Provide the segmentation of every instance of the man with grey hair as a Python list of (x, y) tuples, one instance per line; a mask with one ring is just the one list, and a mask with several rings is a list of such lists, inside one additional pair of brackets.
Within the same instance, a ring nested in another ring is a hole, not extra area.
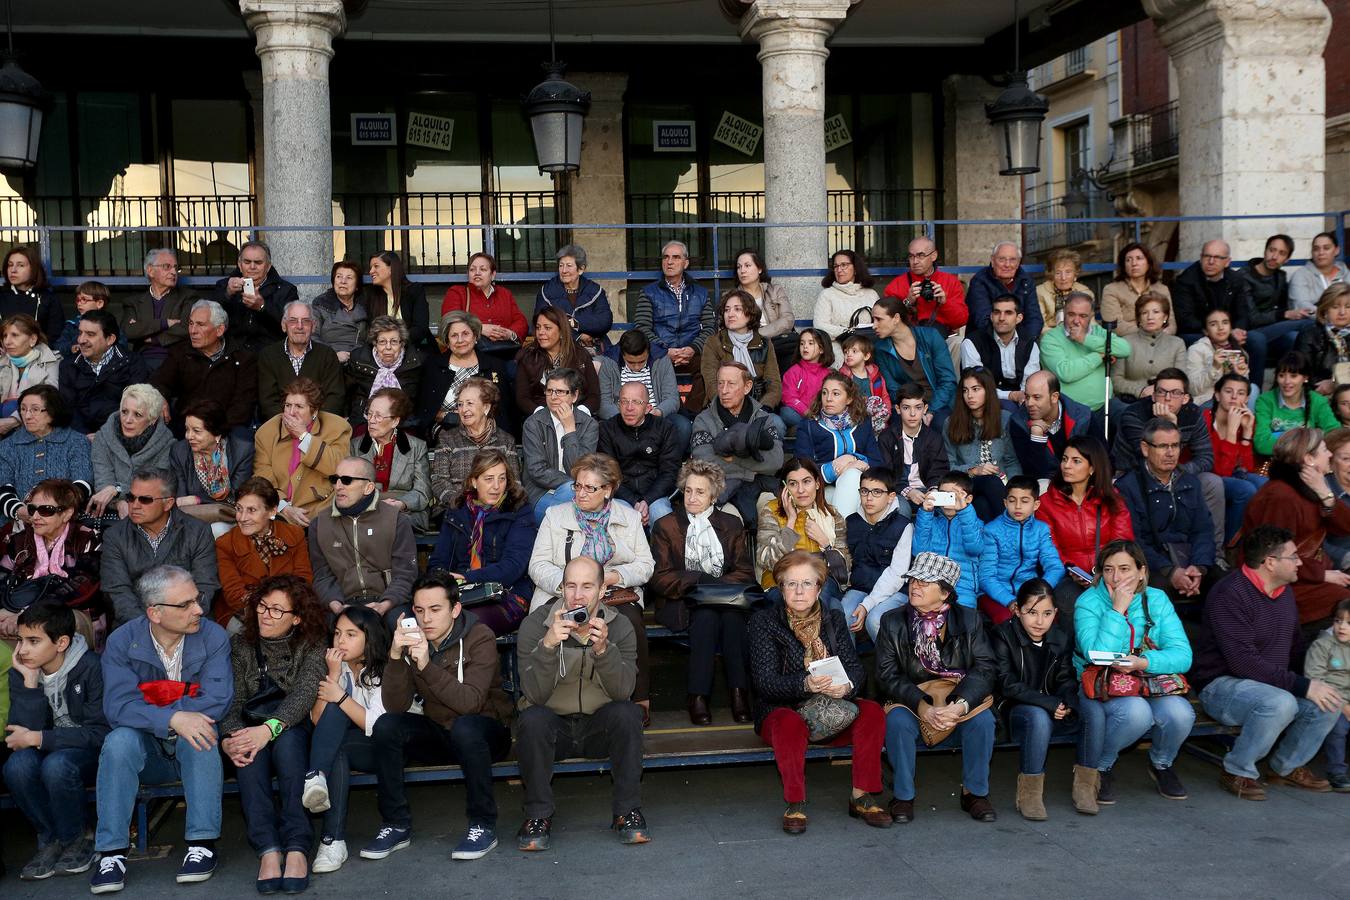
[(188, 327), (189, 341), (175, 346), (166, 361), (152, 376), (151, 382), (170, 403), (168, 418), (175, 436), (182, 438), (184, 410), (198, 399), (212, 399), (225, 409), (227, 427), (233, 429), (247, 427), (252, 420), (257, 402), (259, 382), (256, 357), (232, 338), (226, 341), (229, 320), (224, 308), (214, 300), (198, 300), (191, 308)]
[(158, 566), (175, 566), (188, 571), (201, 592), (202, 613), (209, 613), (212, 601), (220, 586), (214, 539), (210, 525), (174, 509), (178, 486), (174, 474), (166, 469), (143, 469), (132, 474), (130, 489), (120, 498), (128, 504), (128, 514), (104, 531), (100, 575), (101, 588), (113, 610), (115, 625), (119, 626), (141, 615), (141, 603), (133, 586), (142, 575)]
[(392, 628), (404, 607), (410, 602), (412, 585), (418, 574), (415, 537), (409, 517), (397, 504), (381, 496), (373, 462), (361, 457), (349, 456), (340, 461), (333, 476), (334, 494), (327, 515), (321, 511), (311, 519), (308, 540), (315, 590), (336, 615), (348, 604), (365, 605), (380, 614)]
[(1249, 378), (1256, 388), (1262, 388), (1267, 354), (1267, 336), (1259, 331), (1249, 331), (1252, 324), (1252, 300), (1250, 282), (1231, 266), (1231, 249), (1225, 241), (1216, 239), (1203, 244), (1201, 259), (1184, 270), (1173, 283), (1171, 291), (1172, 309), (1177, 325), (1177, 333), (1189, 346), (1203, 335), (1205, 318), (1216, 308), (1229, 312), (1233, 336), (1249, 354)]
[(268, 245), (262, 241), (252, 240), (243, 244), (240, 250), (237, 268), (228, 276), (216, 282), (212, 297), (227, 310), (233, 333), (242, 346), (255, 354), (269, 343), (281, 337), (285, 306), (299, 297), (296, 285), (282, 279), (273, 266)]
[(1033, 342), (1040, 337), (1044, 324), (1032, 279), (1022, 266), (1022, 251), (1016, 243), (1004, 240), (996, 244), (991, 253), (990, 265), (979, 271), (971, 278), (966, 297), (966, 303), (969, 311), (968, 330), (987, 330), (991, 318), (993, 301), (1001, 296), (1012, 294), (1019, 299), (1024, 318), (1018, 328), (1019, 336)]
[(345, 386), (342, 366), (335, 351), (331, 347), (313, 340), (316, 319), (311, 304), (296, 299), (285, 306), (282, 323), (287, 337), (263, 348), (257, 355), (259, 413), (262, 420), (268, 420), (282, 411), (285, 387), (298, 377), (310, 378), (324, 391), (323, 410), (339, 415), (345, 414)]
[(214, 585), (202, 585), (191, 572), (174, 565), (157, 565), (143, 573), (130, 595), (137, 616), (109, 635), (102, 659), (104, 689), (102, 703), (111, 730), (101, 747), (97, 778), (97, 824), (94, 849), (100, 854), (91, 878), (92, 894), (119, 892), (125, 885), (129, 825), (140, 785), (181, 782), (186, 804), (186, 853), (175, 880), (180, 884), (206, 881), (213, 874), (217, 860), (215, 842), (221, 834), (223, 772), (217, 725), (232, 703), (234, 682), (228, 634), (206, 615)]
[(690, 263), (687, 246), (683, 242), (672, 240), (663, 245), (661, 259), (662, 277), (644, 287), (634, 308), (633, 324), (648, 337), (652, 359), (668, 356), (681, 382), (693, 384), (685, 404), (693, 412), (704, 407), (705, 387), (701, 374), (701, 351), (706, 341), (716, 330), (716, 309), (706, 288), (686, 278), (685, 273)]
[(189, 288), (179, 284), (179, 272), (176, 251), (167, 247), (148, 251), (144, 263), (144, 271), (149, 283), (146, 291), (124, 301), (119, 324), (121, 333), (126, 336), (133, 350), (138, 351), (151, 372), (163, 363), (173, 345), (183, 342), (187, 335), (187, 314), (198, 296)]

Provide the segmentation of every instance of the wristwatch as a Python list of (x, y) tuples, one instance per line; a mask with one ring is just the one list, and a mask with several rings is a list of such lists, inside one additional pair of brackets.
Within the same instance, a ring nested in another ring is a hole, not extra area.
[(274, 740), (282, 734), (286, 727), (279, 719), (272, 718), (265, 721), (264, 725), (269, 728), (271, 735), (270, 740)]

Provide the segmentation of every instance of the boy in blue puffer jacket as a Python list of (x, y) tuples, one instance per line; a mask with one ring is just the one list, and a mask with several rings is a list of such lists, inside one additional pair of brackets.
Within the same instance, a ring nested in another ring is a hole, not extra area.
[(979, 572), (979, 607), (995, 626), (1013, 617), (1010, 608), (1022, 583), (1034, 577), (1042, 577), (1054, 588), (1065, 575), (1064, 565), (1052, 540), (1049, 526), (1034, 516), (1039, 506), (1037, 478), (1021, 475), (1009, 479), (1006, 488), (1004, 514), (984, 525), (984, 543)]
[(933, 552), (956, 561), (960, 566), (960, 578), (956, 588), (956, 600), (961, 605), (972, 609), (977, 607), (980, 562), (984, 540), (984, 526), (971, 505), (973, 486), (972, 478), (963, 472), (953, 471), (942, 476), (937, 487), (937, 492), (951, 492), (955, 498), (954, 506), (934, 507), (934, 490), (928, 492), (916, 519), (912, 552), (914, 557), (923, 552)]

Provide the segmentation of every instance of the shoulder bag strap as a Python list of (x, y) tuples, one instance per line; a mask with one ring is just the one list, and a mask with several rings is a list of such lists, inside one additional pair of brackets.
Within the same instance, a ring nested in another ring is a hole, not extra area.
[(1099, 497), (1099, 504), (1096, 513), (1096, 527), (1094, 541), (1094, 549), (1092, 561), (1093, 566), (1095, 567), (1097, 558), (1100, 551), (1101, 537), (1100, 533), (1102, 516), (1102, 502)]

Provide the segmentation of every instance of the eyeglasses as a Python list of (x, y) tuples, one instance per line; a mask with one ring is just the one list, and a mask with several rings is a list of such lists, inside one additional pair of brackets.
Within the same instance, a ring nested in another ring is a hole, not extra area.
[(1158, 444), (1147, 441), (1145, 442), (1152, 448), (1164, 451), (1177, 451), (1181, 448), (1181, 443), (1172, 443)]
[(402, 346), (403, 342), (400, 338), (393, 338), (391, 339), (380, 339), (374, 342), (374, 346), (380, 348), (385, 349), (394, 348)]
[(834, 263), (831, 267), (836, 270), (847, 268), (852, 268), (854, 264), (852, 262), (844, 261), (842, 262)]
[(562, 388), (563, 389), (555, 388), (545, 388), (545, 394), (549, 396), (564, 396), (573, 393), (570, 389)]
[(60, 506), (49, 504), (42, 504), (26, 503), (27, 510), (31, 516), (40, 515), (43, 517), (52, 517), (59, 514), (64, 510)]
[(1226, 255), (1203, 254), (1201, 259), (1205, 261), (1226, 261), (1230, 259), (1230, 256)]
[(809, 592), (815, 590), (820, 584), (819, 580), (809, 579), (798, 581), (787, 581), (781, 584), (782, 590), (786, 593)]
[(368, 422), (381, 421), (395, 418), (395, 416), (376, 413), (368, 412), (366, 416)]
[(911, 260), (916, 260), (923, 259), (936, 253), (936, 250), (919, 253), (908, 253), (907, 258)]
[(1154, 396), (1163, 399), (1178, 399), (1186, 396), (1186, 391), (1178, 389), (1159, 389), (1155, 387), (1154, 392)]
[(162, 602), (151, 604), (153, 606), (163, 607), (180, 610), (184, 610), (196, 605), (204, 608), (204, 595), (199, 594), (195, 597), (182, 603), (172, 603)]
[(170, 263), (163, 264), (154, 264), (149, 267), (169, 271), (177, 272), (181, 271), (181, 267), (176, 264)]
[(1300, 560), (1300, 556), (1296, 555), (1283, 556), (1285, 555), (1273, 555), (1269, 558), (1280, 560)]
[(584, 493), (592, 495), (603, 489), (607, 485), (591, 485), (578, 481), (574, 481), (572, 486), (575, 493)]
[(47, 411), (46, 407), (35, 407), (29, 406), (27, 407), (20, 407), (19, 411), (21, 415), (32, 415), (45, 414)]
[(171, 498), (165, 497), (159, 497), (147, 495), (139, 495), (129, 492), (123, 493), (123, 498), (127, 503), (132, 504), (149, 505), (158, 501), (166, 500)]
[(891, 492), (884, 488), (860, 488), (859, 492), (861, 497), (882, 497)]
[(328, 480), (331, 485), (337, 485), (339, 482), (345, 486), (349, 486), (356, 481), (372, 481), (372, 479), (362, 476), (340, 475), (335, 474), (328, 476)]
[(263, 617), (278, 619), (293, 612), (293, 610), (269, 605), (260, 602), (257, 607), (258, 614)]

